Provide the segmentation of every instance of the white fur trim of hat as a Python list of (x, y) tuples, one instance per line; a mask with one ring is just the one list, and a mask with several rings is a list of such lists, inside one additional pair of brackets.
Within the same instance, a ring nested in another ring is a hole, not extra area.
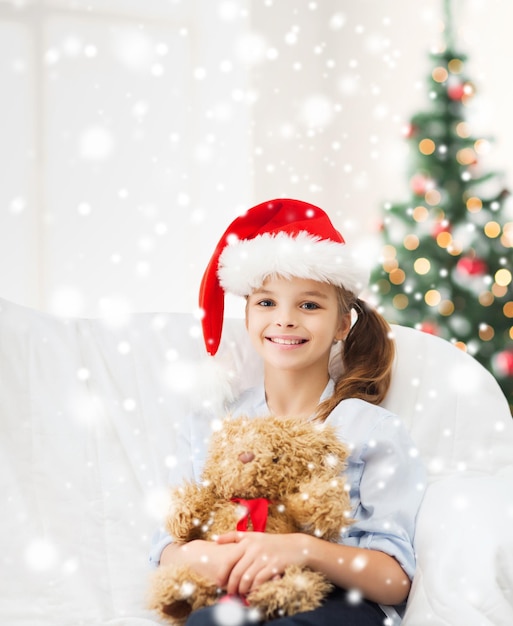
[(219, 259), (218, 275), (220, 283), (224, 290), (236, 295), (245, 296), (262, 286), (266, 278), (276, 276), (287, 278), (295, 277), (314, 280), (344, 287), (355, 294), (359, 294), (367, 285), (367, 274), (349, 251), (347, 245), (312, 235), (304, 230), (293, 236), (284, 232), (258, 235), (252, 239), (234, 240), (225, 247)]

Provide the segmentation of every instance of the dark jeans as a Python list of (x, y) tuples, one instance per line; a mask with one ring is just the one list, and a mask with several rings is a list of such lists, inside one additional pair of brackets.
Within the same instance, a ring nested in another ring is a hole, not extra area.
[[(364, 601), (354, 604), (347, 601), (347, 594), (345, 590), (335, 589), (328, 597), (320, 607), (312, 611), (301, 613), (288, 617), (278, 618), (265, 623), (280, 626), (383, 626), (386, 616), (378, 605), (372, 602)], [(217, 607), (210, 607), (196, 611), (189, 616), (185, 626), (223, 626), (223, 621), (238, 626), (257, 626), (262, 623), (251, 619), (251, 613), (246, 611), (245, 616), (241, 615), (241, 619), (228, 619), (221, 621), (217, 612)]]

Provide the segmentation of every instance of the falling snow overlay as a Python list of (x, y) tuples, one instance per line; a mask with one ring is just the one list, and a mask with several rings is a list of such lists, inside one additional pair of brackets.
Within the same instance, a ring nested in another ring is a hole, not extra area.
[[(437, 191), (433, 181), (407, 174), (421, 139), (434, 140), (436, 159), (445, 155), (435, 136), (403, 136), (414, 111), (431, 111), (432, 57), (440, 42), (443, 0), (151, 0), (0, 0), (0, 426), (0, 478), (2, 502), (0, 623), (19, 626), (154, 626), (154, 616), (143, 610), (150, 545), (168, 506), (167, 481), (199, 458), (188, 437), (187, 415), (218, 404), (209, 388), (190, 394), (199, 375), (192, 365), (200, 353), (196, 308), (199, 279), (225, 224), (261, 200), (287, 194), (326, 208), (337, 227), (371, 266), (380, 257), (384, 199), (397, 203), (413, 190)], [(402, 327), (395, 331), (399, 345), (398, 379), (386, 402), (406, 421), (418, 446), (408, 453), (425, 458), (431, 479), (417, 531), (418, 572), (403, 626), (480, 626), (484, 623), (513, 624), (511, 419), (492, 383), (456, 348), (457, 357), (439, 347), (434, 336), (419, 338)], [(474, 149), (481, 173), (492, 175), (474, 197), (487, 201), (502, 188), (512, 190), (511, 150), (513, 131), (509, 86), (513, 8), (511, 0), (453, 0), (455, 41), (473, 92), (470, 96), (452, 76), (449, 90), (457, 105), (460, 97), (469, 136), (454, 138)], [(488, 290), (489, 312), (510, 297), (509, 265), (491, 268), (489, 251), (510, 237), (511, 196), (488, 208), (472, 200), (461, 224), (439, 221), (433, 247), (452, 239), (477, 252), (454, 269), (441, 263), (439, 286), (449, 280), (475, 298)], [(248, 362), (243, 327), (233, 332), (222, 356), (243, 388), (259, 377), (258, 365)], [(481, 343), (496, 347), (501, 330), (482, 316), (477, 333), (494, 338), (469, 344), (472, 355)], [(420, 237), (431, 222), (412, 219), (405, 231), (399, 219), (392, 228), (402, 244), (410, 233)], [(496, 376), (511, 369), (510, 355), (495, 349), (490, 369)], [(469, 332), (470, 316), (451, 314), (452, 339)], [(245, 309), (242, 300), (227, 298), (227, 314), (241, 318)], [(215, 410), (206, 420), (205, 434), (220, 427)], [(432, 266), (438, 259), (429, 251), (421, 256)], [(430, 159), (428, 141), (419, 153)], [(236, 610), (224, 620), (237, 621)]]

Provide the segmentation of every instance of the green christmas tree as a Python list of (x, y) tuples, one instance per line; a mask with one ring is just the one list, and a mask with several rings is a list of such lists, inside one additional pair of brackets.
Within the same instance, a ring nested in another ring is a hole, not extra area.
[(466, 56), (454, 50), (450, 1), (445, 0), (444, 43), (439, 51), (430, 55), (433, 63), (428, 92), (430, 104), (428, 110), (413, 115), (406, 133), (410, 147), (409, 198), (406, 202), (385, 204), (383, 224), (383, 248), (379, 265), (373, 270), (372, 283), (379, 309), (389, 321), (416, 328), (446, 338), (472, 355), (494, 374), (513, 407), (513, 297), (512, 293), (513, 225), (510, 193), (502, 186), (500, 173), (484, 171), (482, 162), (490, 144), (489, 138), (474, 137), (465, 116), (471, 106), (475, 88), (465, 71)]

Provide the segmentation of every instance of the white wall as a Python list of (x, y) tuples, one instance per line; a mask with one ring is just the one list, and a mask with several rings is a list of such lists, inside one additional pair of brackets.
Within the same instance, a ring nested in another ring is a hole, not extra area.
[[(405, 197), (407, 156), (400, 130), (411, 114), (427, 106), (426, 75), (430, 70), (429, 49), (438, 43), (443, 0), (237, 0), (87, 0), (72, 3), (61, 1), (0, 0), (0, 295), (44, 311), (93, 316), (111, 309), (154, 310), (189, 310), (195, 308), (198, 283), (210, 253), (229, 220), (252, 204), (280, 195), (302, 198), (326, 208), (348, 241), (377, 255), (377, 226), (383, 201)], [(508, 0), (455, 0), (454, 9), (459, 45), (469, 55), (468, 70), (479, 91), (468, 111), (474, 134), (494, 135), (496, 141), (484, 167), (503, 170), (511, 182), (513, 129), (510, 107), (509, 67), (513, 46), (509, 29), (513, 7)]]
[(97, 315), (113, 310), (191, 309), (195, 305), (198, 276), (209, 258), (212, 235), (251, 202), (251, 177), (248, 162), (250, 135), (250, 108), (244, 97), (247, 89), (247, 64), (233, 53), (238, 37), (247, 30), (248, 14), (244, 0), (231, 11), (207, 0), (167, 1), (100, 0), (81, 2), (50, 0), (46, 2), (0, 2), (0, 93), (0, 133), (0, 162), (2, 173), (0, 191), (0, 295), (44, 310), (75, 315)]

